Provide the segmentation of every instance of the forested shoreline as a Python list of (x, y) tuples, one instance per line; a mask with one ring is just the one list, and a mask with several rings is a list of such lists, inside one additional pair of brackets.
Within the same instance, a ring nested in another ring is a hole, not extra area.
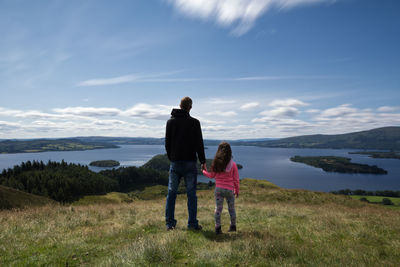
[(168, 182), (168, 173), (155, 170), (143, 167), (126, 167), (110, 170), (103, 171), (98, 173), (89, 170), (88, 166), (84, 166), (79, 164), (67, 163), (65, 161), (57, 162), (49, 161), (45, 163), (42, 161), (27, 161), (8, 169), (4, 169), (0, 175), (0, 184), (9, 187), (37, 195), (44, 196), (60, 202), (72, 202), (86, 195), (90, 195), (103, 194), (114, 191), (121, 192), (127, 192), (131, 190), (143, 188), (144, 186), (161, 184), (166, 186)]

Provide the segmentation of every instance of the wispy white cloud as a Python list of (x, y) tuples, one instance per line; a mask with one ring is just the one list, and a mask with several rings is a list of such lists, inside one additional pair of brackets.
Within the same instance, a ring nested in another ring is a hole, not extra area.
[(232, 117), (237, 116), (237, 113), (234, 111), (223, 111), (218, 110), (214, 111), (208, 112), (204, 115), (211, 116), (228, 117)]
[(249, 31), (253, 26), (257, 18), (272, 8), (276, 8), (280, 10), (286, 10), (298, 6), (317, 3), (327, 3), (334, 2), (331, 0), (169, 0), (170, 3), (180, 12), (186, 15), (204, 20), (212, 20), (217, 22), (220, 26), (226, 27), (234, 25), (232, 32), (233, 35), (240, 36)]
[(320, 115), (319, 118), (331, 118), (342, 117), (344, 116), (353, 114), (357, 112), (358, 110), (354, 108), (352, 108), (350, 104), (345, 104), (332, 108), (324, 110)]
[(400, 106), (382, 106), (383, 107), (379, 107), (377, 110), (380, 112), (394, 112), (400, 110)]
[(54, 112), (62, 114), (80, 115), (83, 116), (92, 116), (96, 117), (103, 116), (116, 116), (121, 114), (123, 112), (119, 109), (115, 108), (104, 108), (84, 107), (68, 107), (66, 108), (59, 108), (53, 109)]
[(12, 131), (14, 131), (20, 129), (20, 125), (17, 123), (10, 122), (6, 121), (0, 121), (0, 131), (4, 134), (6, 134)]
[(172, 106), (160, 105), (151, 105), (143, 103), (139, 103), (134, 106), (126, 110), (122, 113), (122, 115), (130, 117), (139, 118), (151, 119), (164, 120), (168, 119), (170, 116), (171, 109), (173, 108)]
[(260, 115), (267, 117), (295, 117), (299, 112), (300, 111), (296, 108), (292, 107), (278, 107), (276, 108), (271, 110), (267, 110), (260, 113)]
[(244, 104), (241, 106), (240, 105), (240, 109), (246, 111), (251, 110), (260, 106), (260, 103), (258, 102), (251, 102)]
[(309, 105), (309, 104), (297, 99), (282, 99), (274, 100), (267, 105), (272, 109), (265, 110), (259, 113), (260, 117), (253, 119), (252, 122), (267, 122), (290, 118), (297, 116), (300, 112), (299, 108), (304, 107)]
[(1, 107), (0, 108), (0, 116), (7, 117), (12, 117), (26, 119), (52, 119), (67, 120), (71, 120), (82, 119), (82, 117), (80, 116), (76, 116), (76, 114), (57, 114), (44, 112), (36, 110), (23, 110), (9, 109)]
[(136, 80), (138, 80), (139, 77), (134, 75), (124, 75), (126, 76), (122, 76), (110, 78), (106, 78), (94, 79), (83, 81), (78, 83), (78, 86), (95, 86), (112, 85), (126, 83), (132, 82)]
[(283, 99), (279, 100), (275, 100), (270, 103), (269, 102), (269, 106), (274, 107), (303, 107), (309, 105), (309, 104), (297, 99)]
[(183, 71), (173, 71), (175, 72), (170, 72), (155, 74), (132, 74), (106, 78), (102, 78), (90, 79), (82, 81), (77, 83), (76, 86), (83, 87), (113, 85), (131, 83), (175, 83), (198, 82), (247, 82), (260, 81), (283, 80), (308, 80), (331, 79), (336, 79), (340, 77), (326, 76), (255, 76), (243, 77), (235, 78), (237, 77), (226, 78), (222, 77), (218, 78), (212, 78), (204, 77), (200, 78), (192, 77), (169, 77)]
[(0, 108), (0, 116), (14, 116), (20, 113), (21, 111), (19, 110), (9, 109), (1, 107)]
[(91, 79), (79, 82), (76, 86), (97, 86), (112, 85), (129, 83), (138, 82), (186, 82), (195, 80), (196, 79), (182, 78), (161, 78), (164, 77), (168, 77), (177, 74), (183, 71), (172, 71), (170, 72), (159, 73), (153, 74), (131, 74), (108, 78), (101, 78)]
[(218, 105), (233, 104), (237, 102), (234, 100), (228, 99), (214, 98), (213, 98), (208, 100), (207, 99), (206, 103), (212, 105)]

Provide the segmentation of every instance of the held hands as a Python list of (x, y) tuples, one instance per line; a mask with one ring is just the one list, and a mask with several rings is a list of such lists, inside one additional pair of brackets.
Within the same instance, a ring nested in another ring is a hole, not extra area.
[(208, 171), (207, 168), (206, 163), (205, 163), (201, 165), (201, 169), (203, 170)]

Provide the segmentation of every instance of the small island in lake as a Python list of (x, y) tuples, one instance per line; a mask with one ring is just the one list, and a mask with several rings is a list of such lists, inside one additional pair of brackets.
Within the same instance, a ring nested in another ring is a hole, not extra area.
[(292, 160), (290, 161), (303, 163), (314, 167), (321, 168), (327, 172), (352, 173), (359, 173), (380, 174), (387, 174), (387, 171), (374, 165), (372, 166), (364, 164), (352, 163), (350, 158), (339, 157), (333, 156), (296, 156), (289, 159)]
[(100, 160), (98, 161), (94, 161), (89, 164), (90, 166), (103, 167), (116, 167), (120, 165), (121, 164), (117, 161), (113, 160)]
[(354, 154), (369, 155), (369, 157), (376, 158), (393, 159), (400, 159), (400, 154), (396, 152), (389, 152), (371, 151), (358, 151), (356, 152), (349, 152), (349, 154)]

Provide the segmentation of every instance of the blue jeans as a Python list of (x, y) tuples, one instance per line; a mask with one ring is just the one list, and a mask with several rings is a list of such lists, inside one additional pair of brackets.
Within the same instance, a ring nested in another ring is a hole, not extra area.
[(182, 176), (185, 182), (186, 189), (187, 195), (187, 204), (189, 217), (188, 220), (188, 227), (198, 227), (197, 212), (197, 198), (196, 194), (197, 178), (197, 170), (196, 161), (174, 161), (176, 162), (171, 162), (170, 167), (169, 176), (168, 193), (166, 201), (166, 208), (165, 213), (166, 225), (169, 227), (175, 227), (177, 222), (174, 216), (175, 208), (175, 204), (179, 183)]

